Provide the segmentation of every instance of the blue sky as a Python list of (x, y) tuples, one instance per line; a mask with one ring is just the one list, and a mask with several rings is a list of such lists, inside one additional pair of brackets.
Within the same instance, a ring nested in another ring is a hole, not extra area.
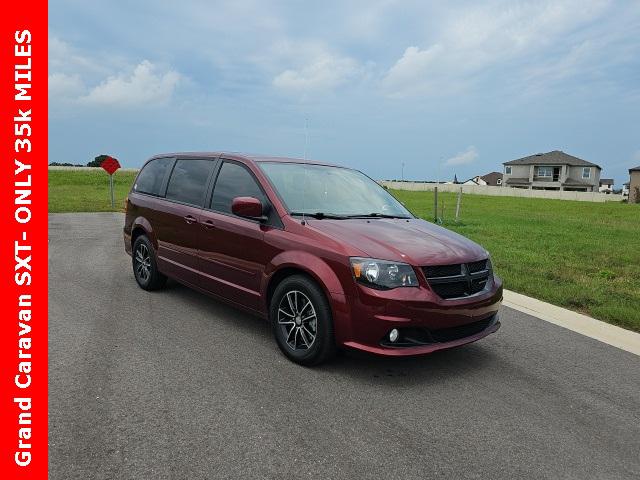
[(188, 1), (177, 2), (56, 0), (50, 2), (49, 25), (50, 161), (84, 163), (103, 152), (117, 157), (124, 166), (138, 166), (152, 154), (169, 151), (228, 150), (302, 156), (305, 148), (305, 122), (308, 118), (308, 156), (361, 169), (375, 178), (400, 178), (403, 161), (405, 179), (468, 177), (502, 169), (502, 162), (535, 153), (559, 149), (603, 166), (603, 177), (613, 177), (618, 185), (628, 180), (627, 169), (640, 164), (640, 3), (583, 0), (455, 2), (396, 1), (303, 2), (295, 1)]

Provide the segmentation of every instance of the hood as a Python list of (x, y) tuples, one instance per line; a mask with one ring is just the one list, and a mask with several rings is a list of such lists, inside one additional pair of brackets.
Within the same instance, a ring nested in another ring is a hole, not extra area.
[(319, 232), (341, 242), (346, 243), (371, 258), (404, 262), (416, 266), (453, 264), (470, 262), (487, 258), (486, 250), (474, 242), (452, 231), (420, 219), (383, 219), (313, 220), (309, 219), (308, 225)]

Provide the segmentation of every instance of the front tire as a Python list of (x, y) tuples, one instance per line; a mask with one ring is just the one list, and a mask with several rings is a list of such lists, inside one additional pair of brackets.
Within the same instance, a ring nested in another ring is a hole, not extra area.
[(314, 281), (304, 275), (294, 275), (283, 280), (276, 288), (272, 297), (270, 307), (270, 318), (276, 342), (281, 350), (288, 358), (297, 363), (308, 366), (317, 365), (326, 361), (333, 357), (336, 351), (331, 310), (324, 293)]
[(158, 271), (155, 251), (151, 242), (146, 235), (141, 235), (134, 241), (132, 252), (132, 261), (134, 276), (139, 286), (143, 289), (149, 291), (158, 290), (166, 285), (167, 277)]

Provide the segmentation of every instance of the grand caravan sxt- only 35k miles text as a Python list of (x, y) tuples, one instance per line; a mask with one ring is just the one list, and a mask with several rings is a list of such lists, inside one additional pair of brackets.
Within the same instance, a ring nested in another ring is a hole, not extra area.
[(285, 355), (300, 364), (315, 365), (330, 358), (337, 348), (353, 348), (381, 355), (398, 356), (424, 354), (469, 343), (495, 332), (499, 328), (498, 311), (502, 298), (502, 282), (494, 274), (487, 250), (454, 232), (415, 217), (381, 186), (359, 171), (318, 162), (224, 153), (184, 153), (153, 156), (140, 171), (128, 197), (124, 233), (125, 250), (131, 255), (136, 282), (145, 290), (161, 289), (168, 276), (186, 285), (260, 315), (270, 321), (277, 344)]

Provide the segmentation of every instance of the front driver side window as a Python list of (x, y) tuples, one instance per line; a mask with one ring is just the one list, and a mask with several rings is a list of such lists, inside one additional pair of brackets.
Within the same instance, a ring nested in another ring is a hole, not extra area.
[(211, 205), (212, 210), (231, 214), (231, 205), (234, 197), (245, 196), (254, 197), (258, 199), (265, 205), (266, 199), (261, 189), (252, 175), (246, 168), (238, 164), (230, 162), (224, 162), (220, 170), (214, 189)]

